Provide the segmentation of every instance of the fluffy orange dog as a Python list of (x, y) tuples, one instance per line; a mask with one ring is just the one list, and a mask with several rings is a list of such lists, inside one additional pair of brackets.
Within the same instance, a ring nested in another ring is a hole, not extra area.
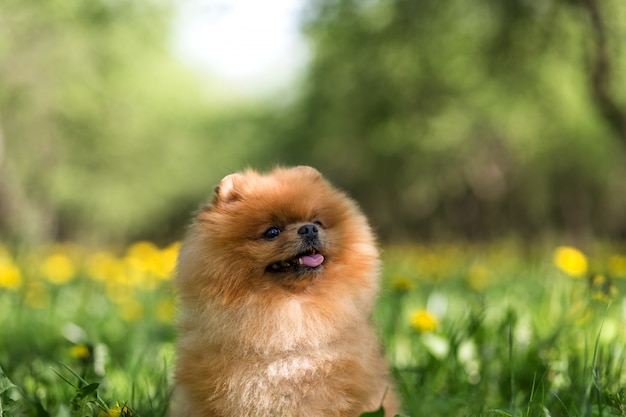
[(220, 182), (210, 206), (201, 209), (181, 249), (178, 264), (177, 286), (181, 311), (175, 398), (171, 412), (172, 417), (212, 417), (275, 416), (294, 417), (357, 416), (363, 412), (377, 409), (383, 401), (388, 413), (396, 411), (390, 381), (370, 319), (378, 288), (379, 259), (373, 236), (365, 218), (351, 200), (328, 184), (317, 171), (308, 166), (289, 169), (279, 168), (265, 175), (252, 171), (229, 175)]

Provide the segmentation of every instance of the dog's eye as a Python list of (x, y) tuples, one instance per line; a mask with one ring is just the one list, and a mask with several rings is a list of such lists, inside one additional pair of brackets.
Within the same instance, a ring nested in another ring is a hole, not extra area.
[(273, 226), (272, 226), (264, 232), (264, 238), (268, 240), (273, 240), (277, 238), (280, 234), (282, 231), (279, 227)]
[(323, 228), (324, 227), (321, 221), (317, 220), (313, 220), (312, 223), (318, 226)]

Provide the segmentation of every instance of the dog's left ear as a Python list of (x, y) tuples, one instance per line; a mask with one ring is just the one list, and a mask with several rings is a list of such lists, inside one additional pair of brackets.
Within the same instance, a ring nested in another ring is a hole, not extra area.
[(213, 200), (213, 205), (216, 205), (220, 203), (229, 203), (235, 201), (241, 200), (241, 195), (238, 189), (243, 180), (243, 176), (238, 173), (234, 173), (236, 174), (231, 174), (223, 178), (219, 184), (215, 188), (215, 194)]

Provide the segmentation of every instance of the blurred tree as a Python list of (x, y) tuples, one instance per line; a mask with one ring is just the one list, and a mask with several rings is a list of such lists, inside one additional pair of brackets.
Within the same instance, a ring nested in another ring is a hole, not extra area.
[(195, 76), (175, 61), (168, 47), (169, 17), (171, 13), (168, 3), (160, 0), (137, 1), (129, 0), (49, 0), (42, 2), (7, 0), (0, 4), (0, 146), (0, 213), (0, 236), (22, 239), (125, 239), (141, 236), (172, 238), (173, 229), (179, 238), (190, 212), (199, 203), (198, 196), (209, 192), (216, 177), (231, 167), (223, 160), (234, 160), (229, 152), (239, 153), (237, 139), (230, 137), (230, 144), (209, 135), (221, 123), (208, 117), (215, 112)]
[(0, 2), (0, 236), (24, 239), (79, 239), (124, 240), (141, 237), (165, 240), (181, 236), (190, 213), (222, 176), (245, 166), (266, 167), (280, 162), (313, 164), (359, 200), (383, 238), (467, 237), (484, 238), (516, 231), (526, 238), (556, 230), (583, 235), (626, 236), (626, 128), (626, 85), (620, 82), (626, 67), (623, 38), (626, 34), (626, 9), (619, 0), (512, 0), (504, 2), (448, 0), (311, 0), (303, 26), (313, 54), (302, 82), (279, 103), (232, 99), (226, 104), (170, 55), (167, 37), (171, 9), (168, 0), (49, 0), (42, 2), (7, 0)]
[[(593, 95), (602, 114), (609, 125), (626, 146), (626, 100), (623, 95), (624, 91), (615, 92), (617, 85), (615, 75), (615, 66), (614, 57), (619, 55), (624, 36), (611, 36), (609, 32), (614, 25), (608, 24), (606, 16), (607, 12), (604, 8), (604, 4), (597, 0), (580, 0), (579, 4), (588, 15), (588, 19), (591, 30), (592, 43), (590, 48), (592, 57), (588, 72)], [(608, 13), (615, 13), (620, 11), (614, 5), (608, 4)], [(621, 95), (622, 100), (618, 99)]]
[(557, 229), (583, 235), (592, 231), (613, 236), (626, 233), (626, 192), (624, 147), (612, 139), (618, 130), (602, 122), (617, 97), (626, 97), (623, 87), (605, 82), (595, 102), (588, 93), (586, 76), (593, 68), (593, 49), (610, 57), (616, 75), (625, 68), (625, 54), (619, 53), (626, 23), (618, 0), (603, 2), (602, 43), (593, 37), (595, 25), (589, 25), (588, 9), (579, 6), (595, 0), (577, 0), (478, 2), (423, 0), (315, 0), (311, 4), (304, 27), (313, 51), (302, 94), (283, 124), (280, 158), (293, 163), (314, 163), (357, 197), (385, 237), (404, 238), (447, 236), (488, 237), (516, 230), (527, 237)]

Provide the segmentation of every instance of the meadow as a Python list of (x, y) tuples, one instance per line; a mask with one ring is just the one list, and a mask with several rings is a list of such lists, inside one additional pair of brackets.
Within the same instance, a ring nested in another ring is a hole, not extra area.
[[(408, 416), (626, 416), (625, 373), (626, 348), (626, 246), (599, 242), (586, 245), (584, 251), (571, 246), (505, 241), (488, 244), (440, 244), (385, 247), (382, 290), (375, 318)], [(111, 417), (128, 416), (159, 417), (167, 414), (171, 391), (175, 333), (174, 329), (175, 303), (171, 279), (179, 244), (158, 247), (151, 242), (137, 242), (126, 248), (90, 248), (68, 243), (34, 248), (0, 244), (0, 416), (76, 416)], [(384, 415), (373, 410), (371, 416)]]

